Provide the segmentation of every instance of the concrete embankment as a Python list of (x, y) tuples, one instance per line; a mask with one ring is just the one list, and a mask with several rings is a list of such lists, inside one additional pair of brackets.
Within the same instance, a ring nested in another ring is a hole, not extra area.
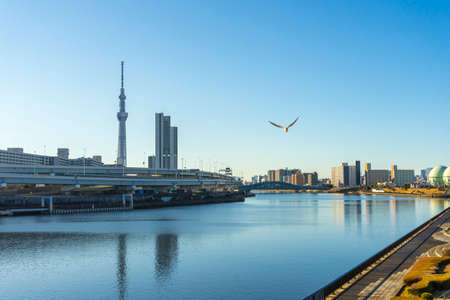
[(166, 195), (162, 194), (157, 196), (145, 197), (140, 198), (135, 196), (134, 203), (134, 209), (146, 209), (166, 207), (177, 206), (188, 206), (193, 205), (212, 204), (234, 202), (241, 202), (245, 201), (245, 195), (241, 192), (224, 192), (220, 193), (207, 193), (200, 195)]
[(396, 294), (401, 287), (401, 279), (406, 271), (410, 268), (420, 256), (441, 243), (432, 237), (435, 233), (441, 230), (443, 225), (450, 221), (450, 208), (447, 209), (407, 234), (398, 240), (324, 287), (304, 299), (306, 300), (333, 299), (347, 300), (354, 299), (389, 299)]
[(80, 213), (117, 211), (135, 209), (149, 209), (165, 207), (196, 205), (235, 202), (241, 202), (245, 201), (245, 194), (242, 192), (209, 192), (195, 193), (180, 191), (179, 192), (132, 194), (88, 195), (76, 195), (64, 196), (60, 195), (48, 196), (0, 196), (0, 216), (40, 214), (69, 214)]

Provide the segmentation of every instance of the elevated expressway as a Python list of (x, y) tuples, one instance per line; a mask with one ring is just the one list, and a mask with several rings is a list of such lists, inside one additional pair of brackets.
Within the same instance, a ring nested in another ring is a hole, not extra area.
[(100, 167), (58, 166), (30, 165), (8, 165), (0, 164), (0, 185), (5, 186), (9, 184), (41, 184), (64, 185), (96, 185), (144, 187), (195, 187), (218, 186), (227, 186), (232, 187), (240, 185), (240, 181), (234, 177), (216, 173), (200, 171), (196, 169), (172, 170), (157, 170), (145, 168)]

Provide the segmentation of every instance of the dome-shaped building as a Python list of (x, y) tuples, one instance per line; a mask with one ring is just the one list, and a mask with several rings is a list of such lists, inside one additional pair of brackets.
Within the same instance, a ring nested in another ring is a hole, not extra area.
[(428, 175), (428, 182), (432, 185), (440, 185), (444, 184), (443, 177), (444, 172), (446, 171), (446, 167), (444, 166), (438, 166), (434, 168), (433, 168)]
[(443, 181), (445, 185), (450, 186), (450, 167), (447, 167), (443, 174)]

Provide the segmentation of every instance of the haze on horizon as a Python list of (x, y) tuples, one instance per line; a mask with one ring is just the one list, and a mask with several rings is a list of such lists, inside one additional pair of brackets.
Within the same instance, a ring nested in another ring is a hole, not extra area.
[[(171, 115), (173, 124), (179, 128), (179, 166), (182, 157), (188, 168), (198, 168), (201, 160), (204, 168), (231, 166), (236, 175), (250, 176), (278, 168), (300, 168), (306, 172), (318, 171), (320, 177), (330, 177), (330, 167), (345, 161), (371, 161), (373, 168), (386, 168), (395, 163), (401, 168), (418, 169), (449, 163), (450, 91), (450, 1), (339, 1), (244, 1), (132, 1), (1, 1), (0, 6), (0, 88), (2, 95), (0, 114), (1, 139), (0, 149), (18, 145), (32, 152), (55, 154), (57, 147), (69, 147), (72, 157), (100, 154), (108, 164), (116, 159), (118, 122), (116, 117), (120, 84), (120, 61), (125, 60), (125, 82), (127, 112), (127, 149), (129, 166), (141, 166), (154, 151), (154, 113), (161, 112)], [(268, 124), (267, 120), (283, 122), (294, 119), (301, 114), (301, 123), (286, 134)]]

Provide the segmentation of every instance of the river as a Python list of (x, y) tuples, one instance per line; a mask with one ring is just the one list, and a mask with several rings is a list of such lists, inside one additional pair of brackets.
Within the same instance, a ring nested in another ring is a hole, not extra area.
[(301, 299), (339, 276), (449, 206), (448, 200), (324, 194), (258, 194), (242, 203), (220, 204), (80, 215), (6, 217), (0, 218), (0, 299), (181, 299), (204, 300), (227, 299)]

